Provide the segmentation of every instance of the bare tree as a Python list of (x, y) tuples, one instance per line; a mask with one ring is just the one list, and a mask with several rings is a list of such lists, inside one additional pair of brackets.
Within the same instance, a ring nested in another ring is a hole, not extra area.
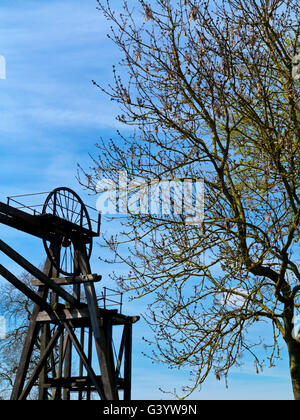
[[(3, 399), (9, 399), (14, 382), (18, 367), (23, 345), (27, 332), (33, 307), (31, 300), (13, 286), (5, 282), (0, 289), (0, 303), (1, 311), (6, 320), (6, 331), (4, 339), (0, 341), (0, 394)], [(32, 288), (32, 277), (25, 272), (21, 277), (22, 280), (28, 287)], [(37, 347), (35, 356), (31, 362), (31, 372), (38, 360), (39, 349)], [(37, 395), (33, 392), (30, 396), (31, 399), (36, 399)]]
[[(108, 141), (104, 140), (98, 145), (100, 155), (94, 158), (94, 167), (86, 171), (88, 188), (95, 189), (100, 178), (107, 177), (118, 183), (119, 170), (126, 171), (130, 180), (140, 176), (148, 184), (154, 180), (186, 178), (205, 180), (205, 203), (204, 222), (199, 226), (186, 223), (187, 214), (152, 214), (131, 214), (123, 220), (125, 235), (106, 239), (116, 258), (129, 267), (129, 273), (118, 279), (126, 290), (134, 290), (137, 297), (152, 295), (153, 302), (148, 310), (148, 320), (156, 333), (156, 347), (152, 356), (172, 367), (183, 367), (194, 370), (194, 386), (185, 389), (186, 395), (198, 388), (212, 371), (220, 378), (239, 362), (241, 354), (251, 353), (258, 370), (264, 364), (256, 350), (258, 345), (265, 345), (270, 365), (275, 364), (280, 351), (280, 341), (285, 342), (289, 353), (291, 378), (295, 399), (300, 399), (300, 343), (295, 328), (299, 305), (300, 277), (297, 258), (299, 237), (300, 201), (298, 194), (300, 165), (299, 82), (293, 75), (292, 62), (297, 53), (300, 13), (298, 0), (231, 0), (225, 1), (157, 0), (149, 2), (137, 0), (124, 3), (121, 13), (114, 10), (120, 3), (114, 1), (98, 2), (99, 8), (112, 24), (110, 37), (123, 54), (122, 66), (113, 68), (113, 83), (107, 86), (96, 85), (121, 107), (119, 121), (133, 128), (131, 135)], [(250, 333), (257, 322), (267, 322), (273, 339), (265, 343)], [(130, 256), (124, 246), (129, 243)]]

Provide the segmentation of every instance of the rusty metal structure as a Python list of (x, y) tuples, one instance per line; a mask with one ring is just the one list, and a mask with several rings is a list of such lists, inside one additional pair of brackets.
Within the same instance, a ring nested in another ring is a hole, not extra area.
[[(89, 214), (91, 210), (73, 190), (64, 187), (55, 189), (51, 192), (9, 197), (6, 203), (0, 202), (0, 223), (34, 236), (40, 238), (43, 242), (46, 254), (46, 259), (43, 270), (36, 267), (6, 243), (0, 240), (0, 251), (33, 276), (33, 288), (29, 287), (0, 263), (0, 275), (6, 279), (34, 302), (34, 306), (11, 396), (11, 400), (23, 400), (29, 398), (38, 388), (38, 399), (43, 400), (97, 399), (110, 400), (131, 400), (132, 350), (132, 326), (140, 317), (122, 315), (122, 296), (112, 290), (104, 288), (99, 299), (95, 291), (95, 283), (101, 280), (101, 275), (92, 274), (90, 263), (93, 241), (100, 233), (101, 215), (97, 214), (97, 219), (92, 219)], [(38, 198), (44, 194), (46, 198), (43, 204), (24, 204), (24, 200)], [(118, 344), (116, 349), (115, 329), (118, 329)]]

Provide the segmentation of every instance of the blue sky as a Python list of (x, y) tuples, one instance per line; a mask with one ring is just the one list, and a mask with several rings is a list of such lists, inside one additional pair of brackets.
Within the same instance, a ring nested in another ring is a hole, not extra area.
[[(83, 190), (76, 180), (77, 163), (88, 167), (90, 162), (88, 153), (97, 153), (95, 145), (99, 138), (113, 136), (117, 128), (121, 128), (115, 119), (118, 109), (92, 85), (91, 80), (107, 83), (111, 78), (111, 67), (118, 59), (118, 51), (107, 38), (107, 24), (96, 8), (96, 0), (25, 0), (0, 0), (0, 54), (6, 59), (6, 80), (0, 79), (0, 200), (4, 201), (6, 196), (34, 192), (49, 191), (58, 186), (67, 186), (74, 189), (92, 206), (95, 200)], [(284, 358), (276, 368), (264, 370), (262, 374), (256, 375), (252, 362), (245, 361), (244, 368), (235, 368), (229, 378), (229, 388), (211, 376), (200, 392), (193, 394), (193, 399), (292, 399), (287, 356), (283, 352)], [(154, 365), (141, 354), (149, 349), (140, 338), (151, 333), (141, 320), (134, 328), (133, 398), (146, 400), (171, 398), (159, 391), (159, 387), (172, 391), (188, 381), (189, 373), (170, 370), (160, 365)], [(1, 226), (1, 238), (21, 252), (38, 266), (45, 258), (41, 241)], [(114, 287), (108, 277), (110, 268), (98, 262), (96, 245), (92, 262), (93, 271), (102, 274), (106, 285)], [(147, 302), (137, 301), (125, 305), (125, 313), (137, 315), (143, 312)], [(1, 262), (16, 272), (17, 267), (1, 255)], [(118, 228), (103, 221), (103, 230)], [(112, 4), (119, 5), (120, 1), (114, 0)]]

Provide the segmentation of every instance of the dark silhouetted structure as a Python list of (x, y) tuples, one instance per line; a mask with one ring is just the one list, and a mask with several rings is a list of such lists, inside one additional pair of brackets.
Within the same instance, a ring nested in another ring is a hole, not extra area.
[[(13, 228), (20, 230), (43, 240), (47, 256), (43, 272), (0, 239), (0, 250), (35, 278), (33, 284), (38, 290), (31, 289), (0, 263), (0, 274), (35, 303), (23, 349), (11, 397), (12, 400), (22, 400), (27, 398), (34, 386), (38, 384), (40, 400), (96, 399), (108, 400), (131, 399), (132, 326), (140, 317), (125, 316), (121, 312), (121, 301), (109, 299), (107, 289), (100, 299), (97, 299), (94, 284), (102, 279), (100, 275), (92, 274), (89, 261), (92, 249), (93, 238), (100, 235), (100, 213), (95, 220), (91, 219), (87, 207), (75, 192), (67, 188), (58, 188), (47, 194), (44, 205), (25, 205), (24, 200), (41, 194), (10, 197), (6, 203), (0, 203), (0, 222)], [(118, 352), (115, 349), (114, 326), (119, 326)], [(29, 369), (34, 357), (35, 361), (33, 368)], [(104, 307), (98, 305), (102, 299)], [(36, 364), (36, 355), (40, 355)], [(115, 305), (112, 310), (110, 304)]]

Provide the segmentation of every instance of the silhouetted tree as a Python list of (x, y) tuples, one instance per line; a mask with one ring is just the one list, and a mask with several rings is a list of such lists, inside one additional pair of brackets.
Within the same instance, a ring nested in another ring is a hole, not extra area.
[[(1, 313), (4, 317), (6, 321), (6, 327), (5, 338), (0, 341), (0, 394), (3, 399), (9, 399), (12, 389), (19, 364), (21, 354), (24, 341), (26, 336), (33, 305), (30, 299), (9, 283), (5, 282), (0, 286), (0, 303)], [(28, 287), (33, 288), (31, 283), (32, 277), (26, 273), (21, 275), (21, 279)], [(30, 372), (32, 371), (38, 360), (39, 352), (38, 348), (31, 363)], [(33, 391), (30, 396), (31, 400), (37, 398)]]

